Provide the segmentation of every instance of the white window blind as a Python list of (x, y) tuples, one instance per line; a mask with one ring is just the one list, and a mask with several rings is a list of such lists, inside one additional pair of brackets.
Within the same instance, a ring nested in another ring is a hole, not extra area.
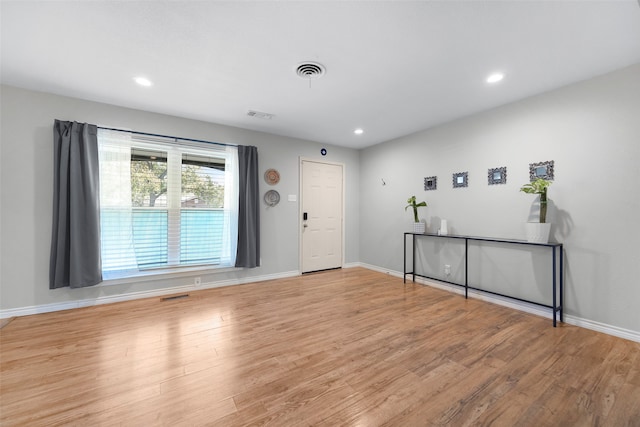
[(236, 252), (238, 196), (237, 183), (237, 149), (233, 147), (220, 148), (203, 144), (191, 144), (138, 138), (127, 132), (99, 130), (98, 137), (100, 156), (102, 262), (105, 279), (134, 276), (158, 269), (172, 270), (187, 266), (225, 267), (234, 265)]

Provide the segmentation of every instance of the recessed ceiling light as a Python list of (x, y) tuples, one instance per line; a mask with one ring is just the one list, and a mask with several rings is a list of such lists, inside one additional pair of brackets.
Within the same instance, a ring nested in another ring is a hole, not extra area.
[(363, 134), (364, 133), (363, 129), (359, 128), (354, 130), (354, 134), (359, 135)]
[(144, 77), (135, 77), (134, 80), (137, 84), (145, 87), (149, 87), (153, 85), (153, 83), (148, 79)]
[(496, 83), (500, 81), (504, 78), (504, 74), (502, 73), (494, 73), (490, 75), (486, 78), (487, 83)]

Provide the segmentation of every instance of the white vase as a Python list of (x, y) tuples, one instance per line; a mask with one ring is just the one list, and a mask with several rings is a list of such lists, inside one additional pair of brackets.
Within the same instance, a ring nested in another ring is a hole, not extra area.
[(426, 229), (426, 223), (422, 221), (418, 222), (414, 222), (413, 225), (413, 232), (416, 233), (420, 234), (424, 234)]
[(448, 230), (447, 221), (446, 219), (442, 219), (441, 222), (440, 230), (440, 235), (446, 236), (447, 234), (448, 236)]
[(551, 225), (550, 223), (529, 222), (525, 224), (526, 238), (528, 242), (535, 243), (548, 243)]

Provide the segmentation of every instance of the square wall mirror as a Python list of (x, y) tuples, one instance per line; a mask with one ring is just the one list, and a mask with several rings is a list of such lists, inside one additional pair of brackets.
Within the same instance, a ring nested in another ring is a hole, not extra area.
[(457, 188), (468, 187), (468, 172), (461, 172), (459, 173), (454, 173), (453, 176), (453, 188)]
[(530, 181), (532, 182), (539, 178), (542, 178), (550, 181), (554, 180), (554, 160), (550, 161), (529, 164)]
[(488, 185), (506, 184), (507, 172), (507, 168), (505, 167), (496, 168), (488, 169)]
[(424, 190), (427, 191), (432, 190), (436, 190), (437, 188), (437, 176), (432, 176), (430, 177), (425, 177), (424, 180)]

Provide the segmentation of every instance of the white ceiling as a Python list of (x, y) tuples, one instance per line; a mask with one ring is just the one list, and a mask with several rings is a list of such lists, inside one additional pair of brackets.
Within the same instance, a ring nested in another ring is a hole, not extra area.
[[(52, 93), (355, 148), (368, 146), (640, 62), (640, 8), (638, 0), (578, 1), (342, 1), (11, 1), (1, 0), (1, 81), (5, 84)], [(297, 64), (314, 60), (326, 66), (326, 75), (310, 83), (294, 74)], [(491, 86), (484, 79), (495, 70), (507, 74), (501, 83)], [(132, 79), (143, 74), (155, 83), (150, 89), (137, 86)], [(249, 109), (275, 114), (273, 119), (267, 120), (246, 116)], [(360, 136), (352, 134), (358, 126), (366, 131)]]

